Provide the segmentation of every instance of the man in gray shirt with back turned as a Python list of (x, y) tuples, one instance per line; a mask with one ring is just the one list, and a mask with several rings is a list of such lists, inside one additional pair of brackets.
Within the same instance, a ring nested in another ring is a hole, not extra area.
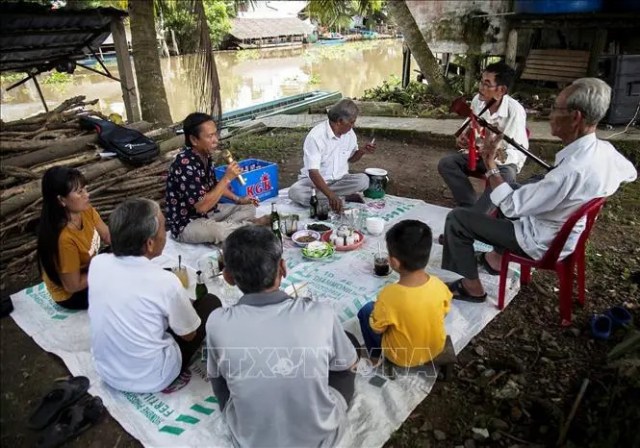
[(286, 265), (282, 257), (282, 244), (268, 228), (247, 225), (232, 232), (224, 243), (224, 278), (229, 283), (238, 286), (244, 295), (234, 307), (215, 310), (207, 321), (207, 366), (213, 389), (228, 423), (235, 446), (302, 447), (328, 447), (338, 444), (346, 421), (346, 412), (353, 395), (357, 354), (352, 342), (355, 338), (345, 333), (330, 304), (303, 298), (294, 299), (279, 289), (281, 281), (286, 275)]

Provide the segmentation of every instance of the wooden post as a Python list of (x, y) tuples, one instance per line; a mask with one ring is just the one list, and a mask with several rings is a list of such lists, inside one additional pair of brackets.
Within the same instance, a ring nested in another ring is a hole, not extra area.
[(518, 34), (516, 28), (510, 30), (508, 35), (505, 56), (505, 63), (515, 70), (516, 66), (516, 62), (518, 41)]
[(127, 118), (129, 123), (135, 122), (141, 120), (141, 114), (133, 72), (123, 20), (115, 19), (111, 23), (111, 31), (113, 38), (116, 55), (117, 63)]
[(589, 63), (587, 72), (587, 76), (593, 77), (597, 75), (599, 59), (605, 48), (607, 39), (607, 28), (596, 28), (592, 46), (591, 45)]

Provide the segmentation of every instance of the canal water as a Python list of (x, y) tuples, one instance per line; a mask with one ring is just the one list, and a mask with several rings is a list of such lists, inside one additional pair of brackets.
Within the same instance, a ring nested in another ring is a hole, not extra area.
[[(354, 42), (337, 45), (311, 45), (303, 48), (217, 52), (215, 57), (221, 88), (223, 111), (230, 111), (287, 96), (315, 90), (340, 91), (346, 97), (361, 97), (365, 90), (379, 85), (393, 75), (400, 76), (402, 63), (402, 40), (390, 39), (385, 40)], [(89, 99), (99, 99), (98, 108), (104, 113), (116, 112), (124, 116), (124, 107), (119, 83), (79, 67), (73, 76), (54, 83), (56, 76), (40, 84), (50, 109), (66, 99), (83, 94)], [(180, 121), (195, 108), (195, 96), (190, 87), (192, 64), (192, 57), (188, 55), (161, 59), (164, 81), (173, 120)], [(2, 99), (1, 118), (6, 122), (44, 111), (35, 87), (31, 81), (8, 92), (4, 91), (11, 83), (3, 82), (2, 87)], [(117, 67), (114, 59), (107, 62), (107, 67), (117, 77)], [(44, 81), (46, 73), (38, 78)]]

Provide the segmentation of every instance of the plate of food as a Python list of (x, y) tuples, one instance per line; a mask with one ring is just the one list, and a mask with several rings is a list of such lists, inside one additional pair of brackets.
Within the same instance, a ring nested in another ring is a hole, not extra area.
[(318, 232), (322, 234), (333, 229), (333, 227), (330, 223), (324, 222), (315, 222), (307, 224), (306, 223), (305, 229), (310, 230)]
[(310, 230), (301, 230), (294, 233), (291, 237), (292, 241), (299, 247), (306, 247), (310, 243), (319, 241), (321, 236), (320, 233)]
[(332, 257), (335, 251), (334, 247), (330, 244), (326, 242), (322, 241), (315, 241), (310, 243), (302, 249), (302, 254), (304, 258), (315, 261), (320, 260), (324, 260)]
[(351, 227), (342, 225), (334, 231), (328, 231), (322, 235), (322, 241), (330, 243), (339, 251), (350, 251), (359, 248), (364, 242), (364, 236), (361, 231), (356, 230)]

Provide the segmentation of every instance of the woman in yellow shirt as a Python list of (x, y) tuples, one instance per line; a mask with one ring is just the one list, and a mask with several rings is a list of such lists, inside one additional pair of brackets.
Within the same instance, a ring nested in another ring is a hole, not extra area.
[(110, 237), (108, 228), (90, 202), (86, 179), (79, 170), (61, 166), (47, 169), (42, 180), (42, 188), (43, 202), (38, 234), (38, 245), (37, 249), (39, 265), (45, 284), (52, 298), (58, 305), (71, 309), (88, 309), (88, 295), (87, 272), (91, 258), (98, 253), (102, 241), (110, 245)]

